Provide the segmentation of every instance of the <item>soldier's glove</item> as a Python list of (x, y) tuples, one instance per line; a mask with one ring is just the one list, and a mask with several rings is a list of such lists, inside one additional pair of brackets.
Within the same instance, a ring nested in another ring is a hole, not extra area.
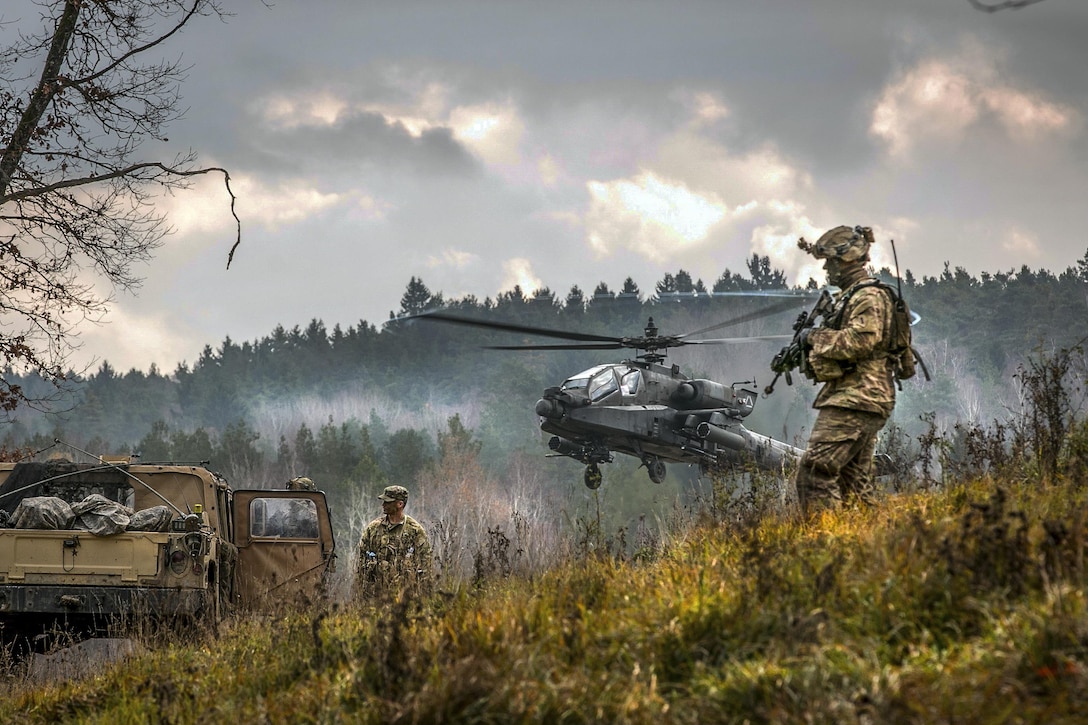
[(813, 346), (809, 339), (810, 335), (813, 331), (813, 328), (808, 328), (806, 327), (801, 330), (798, 335), (798, 344), (802, 350), (810, 350)]

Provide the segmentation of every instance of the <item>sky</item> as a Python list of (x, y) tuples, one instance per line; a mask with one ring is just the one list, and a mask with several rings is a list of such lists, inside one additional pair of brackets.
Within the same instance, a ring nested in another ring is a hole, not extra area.
[(665, 275), (684, 270), (710, 287), (725, 270), (747, 273), (746, 259), (765, 254), (793, 285), (824, 278), (817, 263), (796, 248), (798, 236), (813, 240), (832, 226), (864, 224), (876, 230), (875, 264), (890, 267), (893, 238), (901, 267), (919, 277), (940, 275), (946, 264), (974, 275), (1030, 267), (1062, 272), (1088, 253), (1088, 72), (1088, 2), (1048, 0), (1017, 10), (983, 14), (964, 0), (672, 0), (486, 1), (450, 0), (225, 0), (234, 17), (201, 20), (170, 41), (163, 53), (192, 67), (181, 89), (187, 114), (172, 126), (161, 156), (195, 150), (202, 164), (230, 169), (243, 238), (227, 270), (236, 231), (222, 180), (208, 177), (160, 203), (175, 231), (140, 273), (145, 283), (132, 294), (118, 291), (103, 325), (81, 327), (76, 362), (168, 372), (224, 340), (251, 341), (318, 318), (330, 330), (389, 319), (413, 275), (448, 299), (472, 294), (481, 300), (519, 286), (527, 295), (545, 286), (562, 299), (574, 284), (590, 295), (600, 281), (617, 291), (630, 275), (646, 296)]

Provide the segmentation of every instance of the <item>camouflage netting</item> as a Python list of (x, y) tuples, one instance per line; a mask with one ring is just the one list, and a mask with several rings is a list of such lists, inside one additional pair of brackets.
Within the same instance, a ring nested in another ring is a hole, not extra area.
[(45, 496), (24, 498), (12, 513), (6, 525), (11, 528), (28, 529), (69, 529), (84, 530), (98, 536), (108, 536), (127, 531), (168, 531), (173, 516), (169, 507), (163, 505), (135, 512), (131, 508), (110, 500), (99, 494), (92, 494), (81, 501), (70, 505), (61, 498)]

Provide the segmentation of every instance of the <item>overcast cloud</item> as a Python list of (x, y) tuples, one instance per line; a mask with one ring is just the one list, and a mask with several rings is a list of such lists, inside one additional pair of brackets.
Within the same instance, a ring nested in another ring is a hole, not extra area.
[(176, 231), (151, 263), (138, 296), (120, 295), (105, 326), (85, 329), (81, 359), (104, 358), (121, 370), (191, 363), (205, 345), (262, 338), (278, 325), (383, 323), (413, 275), (444, 296), (493, 296), (519, 283), (527, 293), (545, 285), (562, 298), (574, 283), (589, 294), (601, 280), (616, 290), (629, 274), (647, 294), (665, 274), (684, 269), (710, 286), (727, 268), (742, 273), (752, 252), (768, 256), (795, 284), (823, 274), (794, 244), (839, 224), (869, 224), (877, 231), (876, 263), (890, 265), (889, 237), (896, 240), (901, 265), (918, 275), (938, 275), (946, 262), (974, 274), (1030, 267), (1062, 271), (1086, 254), (1088, 2), (1048, 0), (1018, 11), (981, 14), (965, 0), (855, 0), (731, 2), (516, 2), (280, 0), (269, 8), (256, 0), (234, 0), (229, 23), (199, 22), (169, 46), (193, 66), (183, 90), (188, 116), (171, 129), (168, 153), (193, 147), (205, 163), (230, 169), (244, 233), (230, 270), (224, 268), (235, 233), (223, 184), (210, 178), (164, 202)]

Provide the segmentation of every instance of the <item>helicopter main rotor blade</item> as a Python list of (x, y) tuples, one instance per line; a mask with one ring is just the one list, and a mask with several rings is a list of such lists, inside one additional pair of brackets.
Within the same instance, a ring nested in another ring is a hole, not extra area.
[(681, 339), (749, 321), (757, 319), (784, 311), (795, 307), (799, 304), (807, 302), (809, 299), (798, 296), (794, 297), (786, 301), (778, 303), (754, 312), (747, 314), (704, 328), (678, 336)]
[(760, 290), (738, 291), (728, 291), (714, 292), (708, 293), (714, 297), (783, 297), (809, 299), (814, 300), (818, 298), (821, 290), (794, 290), (784, 289), (782, 290)]
[[(572, 340), (591, 342), (606, 342), (616, 344), (622, 343), (623, 339), (618, 337), (584, 333), (562, 331), (517, 324), (489, 321), (455, 315), (443, 312), (427, 312), (406, 319), (434, 320), (477, 327)], [(596, 348), (600, 349), (612, 349), (610, 348)]]
[(692, 340), (682, 340), (677, 343), (676, 346), (711, 344), (726, 344), (767, 341), (776, 341), (789, 340), (794, 339), (792, 335), (781, 334), (777, 335), (752, 336), (710, 339)]
[(486, 349), (503, 350), (611, 350), (624, 348), (626, 346), (618, 343), (572, 343), (568, 344), (540, 345), (510, 345), (482, 346)]

